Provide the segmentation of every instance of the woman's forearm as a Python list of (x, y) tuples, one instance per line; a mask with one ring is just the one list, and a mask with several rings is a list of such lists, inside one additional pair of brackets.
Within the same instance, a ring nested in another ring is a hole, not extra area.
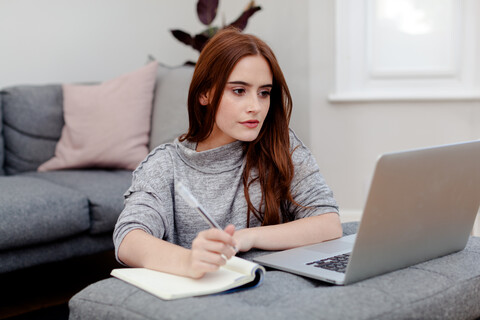
[[(201, 232), (194, 242), (193, 251), (157, 238), (139, 229), (132, 230), (124, 238), (119, 248), (118, 257), (124, 263), (132, 267), (142, 267), (169, 273), (196, 278), (203, 276), (207, 272), (214, 271), (226, 262), (222, 257), (230, 257), (233, 253), (231, 248), (236, 244), (241, 251), (247, 251), (253, 248), (268, 250), (282, 250), (338, 238), (342, 236), (342, 229), (338, 214), (334, 213), (328, 213), (318, 216), (305, 218), (283, 224), (244, 229), (235, 232), (233, 226), (226, 227), (227, 233), (221, 230), (212, 229)], [(228, 235), (233, 233), (233, 238)]]
[(118, 251), (118, 258), (124, 263), (132, 267), (141, 267), (171, 273), (187, 276), (185, 265), (188, 258), (189, 250), (157, 238), (139, 229), (136, 229), (131, 231), (126, 235), (121, 244)]
[(342, 229), (339, 217), (337, 213), (327, 213), (317, 216), (305, 218), (286, 223), (275, 225), (252, 228), (239, 230), (235, 232), (234, 237), (236, 239), (241, 251), (247, 251), (252, 248), (256, 248), (266, 250), (283, 250), (333, 239), (341, 237), (342, 233)]
[(234, 255), (235, 251), (233, 248), (235, 244), (232, 234), (234, 233), (234, 225), (228, 225), (225, 230), (213, 229), (205, 230), (199, 233), (192, 243), (192, 249), (187, 249), (157, 238), (139, 229), (132, 230), (125, 236), (119, 248), (118, 255), (119, 259), (124, 263), (132, 267), (141, 267), (173, 274), (195, 278), (201, 278), (205, 273), (216, 271), (221, 266), (225, 264), (227, 259)]

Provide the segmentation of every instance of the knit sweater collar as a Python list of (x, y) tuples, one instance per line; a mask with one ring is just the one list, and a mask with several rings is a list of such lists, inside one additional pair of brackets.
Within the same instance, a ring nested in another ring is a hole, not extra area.
[(240, 167), (243, 163), (244, 158), (243, 143), (242, 141), (236, 141), (226, 145), (200, 152), (195, 151), (197, 143), (186, 140), (179, 142), (177, 138), (175, 142), (177, 147), (177, 151), (179, 155), (185, 163), (199, 171), (209, 173), (219, 173), (232, 170)]

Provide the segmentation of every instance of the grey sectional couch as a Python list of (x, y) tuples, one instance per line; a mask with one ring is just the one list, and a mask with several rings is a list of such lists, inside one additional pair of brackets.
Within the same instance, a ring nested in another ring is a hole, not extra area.
[[(53, 85), (29, 85), (8, 87), (0, 91), (0, 274), (37, 265), (100, 252), (113, 249), (112, 234), (113, 228), (118, 216), (123, 208), (123, 194), (131, 183), (131, 172), (126, 170), (93, 169), (65, 170), (46, 172), (36, 172), (38, 166), (53, 156), (64, 124), (63, 109), (62, 88), (60, 84)], [(186, 96), (193, 69), (189, 67), (170, 68), (163, 66), (159, 66), (153, 105), (150, 147), (171, 140), (187, 128)]]

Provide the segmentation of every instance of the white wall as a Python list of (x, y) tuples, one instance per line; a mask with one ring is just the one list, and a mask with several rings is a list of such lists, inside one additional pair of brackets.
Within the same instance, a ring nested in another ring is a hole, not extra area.
[(146, 60), (148, 53), (169, 64), (179, 64), (188, 58), (194, 58), (194, 51), (178, 43), (168, 32), (168, 28), (183, 27), (189, 29), (198, 29), (201, 24), (193, 19), (177, 17), (193, 16), (193, 1), (170, 1), (143, 0), (139, 1), (123, 0), (44, 0), (40, 1), (30, 0), (20, 0), (16, 1), (0, 0), (0, 37), (6, 41), (2, 45), (0, 64), (1, 75), (0, 86), (30, 83), (93, 81), (105, 80), (141, 66)]

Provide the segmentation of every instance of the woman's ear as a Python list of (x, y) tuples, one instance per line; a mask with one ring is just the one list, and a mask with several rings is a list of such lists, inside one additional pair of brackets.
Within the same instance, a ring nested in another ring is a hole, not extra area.
[(201, 105), (206, 106), (209, 104), (208, 93), (202, 93), (199, 98), (199, 101)]

